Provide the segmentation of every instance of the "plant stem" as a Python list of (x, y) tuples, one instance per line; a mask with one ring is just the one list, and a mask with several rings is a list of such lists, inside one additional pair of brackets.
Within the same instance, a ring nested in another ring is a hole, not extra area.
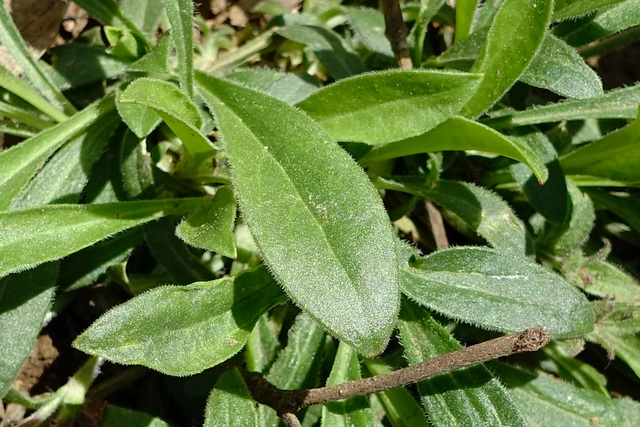
[(412, 69), (412, 62), (410, 56), (409, 47), (407, 41), (407, 29), (402, 17), (402, 14), (398, 0), (382, 0), (383, 11), (385, 19), (386, 30), (385, 33), (387, 38), (390, 42), (398, 66), (402, 69)]
[(276, 387), (258, 373), (240, 370), (253, 397), (258, 402), (269, 406), (278, 412), (287, 426), (296, 426), (295, 413), (311, 405), (328, 403), (356, 396), (379, 392), (413, 383), (460, 368), (477, 364), (522, 352), (536, 351), (548, 343), (550, 338), (547, 332), (541, 327), (534, 327), (519, 333), (504, 336), (449, 353), (385, 374), (326, 387), (302, 390), (283, 390)]

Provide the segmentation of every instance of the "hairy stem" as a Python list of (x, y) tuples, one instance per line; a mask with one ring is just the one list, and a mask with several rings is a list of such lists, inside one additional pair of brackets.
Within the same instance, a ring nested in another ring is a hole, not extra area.
[(267, 381), (260, 373), (241, 371), (249, 390), (256, 401), (271, 407), (278, 412), (287, 426), (296, 426), (297, 419), (294, 414), (307, 406), (332, 402), (356, 396), (379, 392), (413, 383), (457, 369), (485, 362), (518, 353), (536, 351), (548, 343), (550, 338), (547, 332), (542, 327), (534, 327), (523, 332), (504, 336), (455, 351), (385, 374), (348, 382), (333, 386), (302, 390), (282, 390)]

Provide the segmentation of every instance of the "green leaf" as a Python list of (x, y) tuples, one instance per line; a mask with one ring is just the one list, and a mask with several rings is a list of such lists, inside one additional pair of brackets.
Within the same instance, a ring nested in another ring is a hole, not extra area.
[(179, 237), (190, 245), (219, 253), (224, 256), (231, 258), (236, 258), (237, 253), (234, 241), (233, 230), (236, 217), (236, 205), (233, 193), (230, 187), (220, 187), (216, 192), (212, 204), (200, 211), (195, 212), (190, 215), (177, 227), (176, 232)]
[(74, 341), (74, 347), (84, 352), (101, 357), (116, 363), (143, 365), (169, 375), (184, 376), (199, 373), (228, 359), (242, 349), (259, 317), (270, 308), (284, 301), (284, 295), (265, 269), (259, 269), (208, 282), (199, 282), (186, 286), (160, 286), (140, 295), (112, 309), (98, 319)]
[(568, 18), (573, 18), (588, 14), (601, 8), (625, 1), (627, 0), (556, 0), (553, 17), (554, 21), (567, 19)]
[(306, 112), (339, 141), (360, 142), (375, 145), (396, 141), (422, 134), (433, 128), (458, 112), (474, 92), (480, 80), (481, 76), (475, 74), (418, 70), (396, 70), (360, 75), (340, 81), (322, 89), (296, 105)]
[(399, 297), (393, 235), (388, 218), (376, 190), (356, 163), (314, 122), (303, 113), (281, 101), (225, 81), (198, 74), (197, 79), (207, 103), (215, 115), (233, 171), (232, 178), (244, 220), (249, 226), (265, 261), (291, 298), (336, 336), (354, 346), (358, 352), (374, 356), (385, 349), (397, 315)]
[[(334, 402), (323, 405), (322, 414), (322, 426), (348, 427), (375, 426), (375, 421), (368, 401), (365, 396), (358, 396), (346, 400)], [(337, 385), (349, 381), (358, 380), (361, 378), (360, 365), (357, 355), (346, 343), (340, 342), (331, 372), (327, 381), (327, 386)]]
[(298, 103), (319, 90), (318, 84), (314, 81), (307, 74), (291, 73), (284, 73), (276, 70), (268, 69), (248, 69), (241, 70), (225, 75), (225, 78), (245, 85), (281, 100), (291, 105)]
[(15, 76), (3, 66), (0, 66), (0, 87), (18, 96), (36, 108), (41, 112), (58, 122), (65, 121), (68, 117), (63, 112), (53, 106), (43, 97), (36, 91), (19, 78)]
[(595, 330), (590, 334), (589, 339), (600, 344), (612, 354), (614, 354), (628, 365), (638, 378), (640, 378), (640, 334), (630, 335), (620, 335), (610, 328), (605, 327), (603, 328), (596, 324)]
[(161, 0), (120, 0), (119, 4), (122, 12), (122, 15), (130, 18), (132, 23), (136, 25), (147, 38), (152, 38), (156, 32), (157, 28), (162, 17), (163, 11)]
[[(126, 71), (131, 72), (154, 73), (162, 74), (167, 73), (167, 66), (171, 45), (171, 41), (170, 30), (161, 35), (148, 53), (134, 63), (130, 64)], [(157, 2), (160, 0), (152, 0)]]
[(597, 260), (580, 267), (573, 275), (566, 275), (578, 286), (588, 293), (603, 298), (631, 302), (636, 300), (640, 300), (640, 284), (629, 274), (620, 268), (604, 260)]
[(76, 88), (87, 85), (98, 83), (105, 79), (114, 78), (122, 74), (130, 63), (129, 59), (122, 58), (109, 54), (103, 47), (95, 46), (91, 46), (79, 43), (73, 43), (56, 47), (51, 50), (53, 57), (54, 64), (51, 72), (56, 77), (63, 89)]
[(601, 191), (597, 191), (593, 189), (588, 189), (587, 193), (594, 202), (598, 209), (607, 209), (618, 217), (623, 219), (628, 225), (640, 233), (640, 200), (637, 195), (627, 194), (612, 194)]
[(46, 163), (29, 183), (28, 187), (15, 198), (12, 203), (12, 209), (31, 207), (53, 203), (75, 203), (79, 200), (81, 193), (87, 182), (93, 167), (109, 143), (110, 137), (120, 122), (118, 115), (114, 110), (104, 114), (77, 136), (62, 146)]
[(119, 427), (126, 425), (129, 427), (169, 427), (170, 425), (160, 419), (148, 414), (111, 405), (108, 405), (105, 410), (99, 427)]
[(334, 79), (342, 79), (354, 75), (363, 73), (366, 69), (364, 65), (355, 53), (346, 47), (346, 45), (337, 33), (322, 27), (306, 25), (288, 25), (275, 31), (277, 34), (287, 39), (309, 46)]
[(180, 84), (180, 88), (186, 93), (189, 98), (193, 98), (193, 52), (194, 48), (193, 31), (193, 22), (194, 8), (193, 1), (189, 0), (163, 0), (162, 3), (166, 12), (171, 32), (171, 36), (175, 47), (178, 60), (178, 72)]
[(640, 3), (634, 0), (621, 2), (610, 7), (601, 9), (584, 25), (579, 26), (576, 30), (564, 36), (565, 41), (575, 47), (584, 46), (594, 41), (640, 24)]
[(358, 40), (367, 48), (373, 52), (393, 59), (394, 55), (389, 42), (385, 35), (385, 26), (384, 17), (381, 11), (375, 9), (360, 7), (344, 7), (343, 9), (348, 17), (353, 29), (358, 36)]
[[(153, 223), (147, 224), (144, 228), (145, 239), (151, 252), (159, 263), (174, 279), (173, 283), (185, 285), (197, 281), (207, 281), (215, 279), (217, 276), (206, 266), (203, 263), (200, 255), (196, 253), (180, 239), (175, 235), (176, 221), (172, 218), (165, 218)], [(199, 208), (190, 212), (197, 212)]]
[[(379, 400), (385, 411), (386, 418), (393, 427), (427, 427), (430, 425), (427, 420), (423, 410), (411, 394), (408, 389), (401, 387), (377, 393), (375, 395)], [(364, 363), (368, 371), (373, 375), (382, 375), (390, 372), (384, 361), (380, 359), (365, 359)]]
[(497, 374), (513, 395), (526, 419), (532, 426), (548, 426), (555, 425), (591, 427), (597, 419), (597, 425), (615, 427), (633, 427), (640, 418), (640, 404), (629, 399), (611, 399), (596, 392), (577, 388), (570, 385), (542, 375), (537, 376), (504, 364), (494, 363), (491, 366), (492, 371)]
[(117, 203), (97, 205), (52, 205), (16, 211), (0, 212), (0, 229), (3, 235), (0, 245), (0, 277), (30, 268), (48, 261), (56, 260), (87, 247), (121, 231), (152, 221), (167, 215), (180, 215), (202, 207), (211, 201), (207, 198), (175, 199)]
[(3, 344), (0, 348), (0, 397), (4, 396), (26, 360), (41, 329), (46, 316), (49, 311), (55, 290), (55, 284), (58, 271), (56, 263), (46, 265), (18, 274), (13, 274), (0, 279), (0, 339)]
[(153, 164), (151, 157), (146, 148), (146, 142), (135, 135), (130, 129), (126, 129), (122, 132), (113, 141), (119, 143), (119, 170), (122, 177), (123, 190), (130, 199), (147, 199), (154, 198), (156, 194)]
[(548, 177), (548, 172), (542, 161), (532, 149), (515, 139), (510, 139), (497, 131), (474, 121), (459, 117), (453, 117), (440, 124), (429, 132), (415, 137), (377, 147), (372, 150), (359, 161), (365, 164), (386, 159), (401, 157), (414, 154), (438, 151), (459, 150), (475, 150), (493, 153), (517, 160), (528, 165), (542, 184)]
[[(499, 382), (484, 366), (480, 365), (450, 372), (418, 383), (418, 390), (431, 423), (435, 426), (475, 425), (498, 426), (527, 426), (526, 422), (508, 393)], [(405, 299), (403, 303), (398, 327), (405, 355), (410, 364), (416, 364), (428, 359), (463, 348), (447, 331), (432, 318), (426, 310)]]
[(578, 250), (581, 246), (588, 238), (594, 226), (596, 217), (592, 201), (589, 196), (580, 191), (578, 187), (570, 180), (566, 182), (570, 199), (569, 206), (569, 215), (563, 224), (557, 226), (551, 225), (548, 227), (538, 243), (545, 250), (557, 256), (567, 256), (572, 252)]
[(594, 322), (594, 314), (585, 297), (577, 290), (559, 276), (521, 257), (482, 247), (456, 247), (433, 253), (425, 257), (405, 256), (401, 269), (401, 285), (403, 293), (418, 303), (452, 318), (493, 330), (505, 332), (518, 332), (537, 325), (543, 326), (552, 336), (559, 338), (580, 336), (592, 330)]
[(425, 40), (429, 25), (432, 19), (443, 6), (445, 4), (445, 0), (421, 0), (417, 17), (409, 35), (409, 42), (411, 47), (413, 64), (418, 65), (422, 63)]
[[(199, 131), (202, 124), (202, 119), (196, 106), (187, 95), (170, 82), (155, 79), (141, 78), (131, 83), (120, 95), (118, 101), (122, 104), (131, 104), (149, 107), (163, 119), (171, 129), (182, 141), (187, 152), (198, 161), (213, 155), (214, 150), (208, 139)], [(126, 114), (125, 121), (133, 123), (131, 127), (134, 132), (144, 130), (143, 134), (150, 129), (151, 121), (147, 116), (142, 117)], [(120, 112), (138, 114), (138, 110), (121, 110)]]
[[(286, 390), (302, 389), (315, 386), (321, 358), (320, 353), (326, 336), (324, 331), (310, 316), (303, 312), (296, 319), (289, 333), (287, 345), (280, 353), (266, 376), (267, 380), (277, 387)], [(279, 425), (279, 419), (274, 410), (263, 405), (259, 405), (259, 425), (268, 427)]]
[(205, 414), (204, 427), (211, 427), (234, 426), (241, 427), (257, 425), (257, 413), (256, 406), (242, 377), (237, 369), (231, 369), (224, 373), (217, 382), (208, 399)]
[(522, 189), (533, 208), (542, 215), (545, 219), (554, 224), (562, 224), (569, 212), (569, 200), (566, 180), (559, 163), (555, 149), (543, 133), (535, 129), (528, 128), (524, 131), (511, 136), (511, 138), (521, 140), (523, 145), (529, 146), (544, 163), (549, 173), (549, 179), (541, 186), (529, 169), (523, 163), (517, 163), (510, 166), (510, 170), (515, 180)]
[(376, 184), (380, 187), (398, 191), (407, 192), (430, 200), (444, 208), (449, 212), (467, 228), (481, 236), (495, 249), (512, 254), (525, 254), (527, 250), (527, 238), (524, 225), (505, 201), (501, 198), (487, 189), (466, 183), (452, 181), (440, 180), (432, 186), (406, 181), (395, 181), (379, 178)]
[(275, 360), (276, 356), (281, 348), (276, 331), (276, 327), (275, 322), (270, 319), (266, 313), (258, 321), (248, 340), (243, 353), (247, 368), (250, 371), (263, 373), (270, 367)]
[(54, 84), (34, 58), (7, 10), (4, 3), (0, 5), (0, 44), (4, 46), (12, 60), (16, 62), (22, 70), (27, 81), (55, 107), (60, 110), (66, 115), (73, 115), (76, 111), (72, 104), (66, 99), (59, 88)]
[(560, 163), (566, 175), (588, 175), (633, 183), (640, 184), (640, 168), (638, 168), (637, 159), (640, 155), (640, 119), (636, 118), (632, 124), (609, 134), (602, 138), (567, 154), (560, 158)]
[(481, 114), (499, 100), (502, 95), (512, 86), (529, 65), (541, 46), (546, 29), (549, 24), (553, 0), (537, 0), (533, 6), (529, 0), (504, 0), (494, 18), (485, 43), (478, 59), (472, 68), (471, 72), (484, 74), (483, 80), (471, 99), (462, 109), (461, 114), (466, 117), (475, 117)]
[(114, 109), (113, 97), (107, 97), (98, 103), (85, 109), (68, 120), (43, 131), (36, 136), (0, 153), (0, 192), (3, 196), (0, 200), (0, 209), (6, 209), (11, 203), (13, 199), (27, 184), (44, 162), (63, 144), (71, 138), (83, 131), (96, 120)]
[(565, 120), (581, 120), (593, 118), (597, 119), (606, 118), (614, 118), (633, 119), (637, 117), (640, 100), (640, 84), (633, 86), (608, 92), (597, 98), (561, 102), (533, 108), (519, 112), (509, 112), (502, 115), (497, 115), (486, 124), (499, 128), (505, 127), (557, 122)]
[(478, 0), (458, 0), (456, 4), (455, 40), (460, 40), (466, 38), (469, 34), (475, 12), (478, 5)]
[(609, 397), (610, 395), (606, 387), (607, 382), (606, 377), (595, 368), (584, 362), (571, 356), (571, 354), (558, 342), (552, 341), (542, 349), (546, 356), (550, 358), (553, 363), (556, 367), (559, 376), (565, 380), (579, 387), (601, 393), (605, 396)]
[(540, 50), (520, 77), (519, 80), (532, 86), (547, 89), (567, 98), (580, 99), (587, 99), (603, 95), (602, 83), (596, 72), (587, 65), (582, 57), (571, 47), (561, 40), (552, 35), (547, 33), (544, 38)]

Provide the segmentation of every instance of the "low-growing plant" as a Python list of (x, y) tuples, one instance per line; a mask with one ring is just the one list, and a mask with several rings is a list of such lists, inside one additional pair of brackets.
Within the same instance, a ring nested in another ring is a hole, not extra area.
[[(165, 425), (161, 418), (176, 424), (292, 426), (638, 425), (640, 404), (622, 395), (636, 397), (640, 371), (640, 288), (636, 280), (640, 225), (640, 153), (640, 83), (604, 92), (599, 75), (584, 61), (639, 37), (640, 12), (637, 0), (458, 0), (454, 7), (442, 0), (362, 2), (344, 0), (304, 1), (298, 9), (270, 0), (257, 4), (242, 31), (194, 16), (193, 0), (75, 0), (100, 24), (35, 60), (4, 6), (0, 6), (0, 41), (21, 72), (0, 68), (0, 130), (16, 143), (0, 154), (0, 396), (29, 410), (22, 422), (86, 422), (93, 409), (90, 425)], [(86, 354), (68, 381), (49, 393), (31, 396), (14, 381), (41, 332), (62, 319), (75, 326), (67, 333), (75, 348)], [(494, 359), (537, 349), (502, 364)]]

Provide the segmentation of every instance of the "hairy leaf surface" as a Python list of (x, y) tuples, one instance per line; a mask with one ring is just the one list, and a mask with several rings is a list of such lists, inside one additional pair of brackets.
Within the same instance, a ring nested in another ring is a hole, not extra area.
[(335, 138), (340, 141), (359, 142), (375, 145), (396, 141), (415, 136), (428, 131), (458, 112), (473, 94), (481, 78), (478, 74), (416, 70), (396, 70), (360, 75), (339, 81), (318, 91), (297, 105), (317, 121)]
[(263, 267), (234, 276), (207, 282), (197, 282), (187, 286), (162, 286), (142, 294), (112, 309), (102, 316), (74, 341), (74, 346), (80, 350), (120, 364), (140, 364), (170, 375), (192, 375), (225, 361), (243, 348), (257, 320), (264, 312), (285, 299), (284, 294)]
[(359, 353), (375, 355), (384, 349), (391, 333), (398, 310), (397, 268), (393, 251), (393, 233), (379, 196), (361, 169), (322, 129), (304, 114), (281, 101), (225, 81), (198, 74), (197, 79), (203, 89), (203, 93), (218, 122), (232, 167), (232, 177), (244, 219), (249, 226), (267, 264), (291, 298), (335, 335), (353, 345)]
[(241, 427), (257, 425), (257, 413), (256, 406), (242, 377), (237, 369), (231, 369), (224, 373), (217, 382), (207, 401), (205, 416), (204, 427), (219, 427), (224, 426), (235, 427), (233, 426)]
[(559, 276), (521, 257), (481, 247), (456, 247), (433, 253), (425, 257), (405, 256), (401, 272), (401, 285), (403, 292), (413, 300), (431, 309), (461, 321), (504, 332), (518, 332), (537, 325), (542, 326), (555, 338), (580, 336), (592, 330), (595, 319), (593, 311), (583, 295)]

